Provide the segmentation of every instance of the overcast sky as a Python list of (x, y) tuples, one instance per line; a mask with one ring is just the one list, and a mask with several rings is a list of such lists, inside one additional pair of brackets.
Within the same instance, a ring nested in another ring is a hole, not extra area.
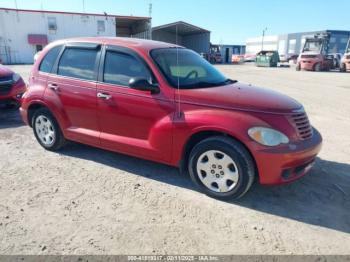
[(171, 0), (74, 0), (0, 0), (0, 7), (14, 8), (16, 2), (19, 9), (37, 9), (79, 12), (83, 12), (83, 2), (85, 2), (85, 12), (100, 13), (106, 12), (109, 14), (124, 15), (147, 16), (149, 11), (149, 3), (153, 3), (153, 25), (155, 26), (181, 20), (212, 31), (212, 42), (220, 44), (244, 44), (246, 38), (261, 35), (263, 28), (268, 27), (267, 35), (329, 29), (338, 30), (350, 30), (350, 0), (280, 0)]

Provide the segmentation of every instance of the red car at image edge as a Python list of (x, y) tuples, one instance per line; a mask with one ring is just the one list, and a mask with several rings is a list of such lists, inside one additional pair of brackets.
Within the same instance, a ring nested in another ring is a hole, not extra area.
[(45, 149), (53, 151), (58, 150), (69, 140), (121, 153), (178, 167), (183, 171), (188, 171), (192, 180), (202, 191), (211, 196), (222, 199), (239, 198), (247, 192), (255, 179), (266, 186), (287, 183), (302, 177), (310, 170), (321, 148), (322, 138), (318, 131), (311, 126), (302, 105), (293, 99), (279, 93), (245, 84), (227, 78), (195, 52), (175, 45), (155, 41), (121, 38), (80, 38), (55, 42), (46, 47), (38, 58), (31, 73), (28, 91), (24, 95), (20, 110), (23, 120), (33, 128), (34, 134), (38, 141)]
[(23, 80), (19, 75), (8, 68), (2, 65), (0, 65), (0, 104), (8, 106), (15, 105), (19, 105), (23, 94), (26, 90), (26, 85)]

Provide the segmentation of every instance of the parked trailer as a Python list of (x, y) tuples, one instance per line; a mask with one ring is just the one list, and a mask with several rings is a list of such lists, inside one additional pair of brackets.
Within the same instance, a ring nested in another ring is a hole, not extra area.
[(341, 61), (340, 70), (342, 72), (350, 72), (350, 38), (349, 38), (346, 49)]
[(317, 71), (329, 71), (330, 69), (334, 69), (334, 56), (328, 53), (330, 37), (329, 33), (324, 34), (317, 34), (311, 38), (306, 38), (304, 46), (302, 52), (299, 56), (297, 62), (296, 70), (298, 71), (302, 70)]

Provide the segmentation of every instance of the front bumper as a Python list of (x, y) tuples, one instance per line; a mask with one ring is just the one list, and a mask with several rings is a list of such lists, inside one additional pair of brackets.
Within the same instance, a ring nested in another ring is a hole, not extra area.
[(350, 60), (345, 60), (344, 62), (346, 71), (349, 72), (350, 72)]
[(314, 69), (314, 65), (319, 61), (307, 60), (302, 60), (298, 63), (300, 63), (300, 67), (302, 70), (306, 70), (313, 71)]
[(278, 148), (266, 148), (256, 151), (254, 155), (259, 173), (260, 181), (261, 184), (270, 185), (274, 185), (288, 183), (296, 180), (307, 174), (310, 170), (315, 160), (317, 155), (320, 151), (322, 146), (322, 138), (319, 132), (315, 129), (313, 129), (313, 137), (310, 139), (277, 147)]
[(26, 85), (22, 79), (20, 79), (14, 84), (12, 86), (10, 90), (4, 94), (0, 94), (0, 102), (1, 104), (10, 103), (12, 102), (20, 104), (22, 96), (26, 91)]

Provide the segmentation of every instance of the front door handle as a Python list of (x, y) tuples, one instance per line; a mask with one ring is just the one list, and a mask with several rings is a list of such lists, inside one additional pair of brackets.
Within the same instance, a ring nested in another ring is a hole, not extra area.
[(49, 83), (51, 84), (48, 84), (48, 88), (54, 91), (58, 91), (59, 89), (58, 85), (53, 83)]
[(108, 100), (112, 98), (112, 96), (108, 94), (104, 93), (97, 93), (97, 97), (103, 99)]

